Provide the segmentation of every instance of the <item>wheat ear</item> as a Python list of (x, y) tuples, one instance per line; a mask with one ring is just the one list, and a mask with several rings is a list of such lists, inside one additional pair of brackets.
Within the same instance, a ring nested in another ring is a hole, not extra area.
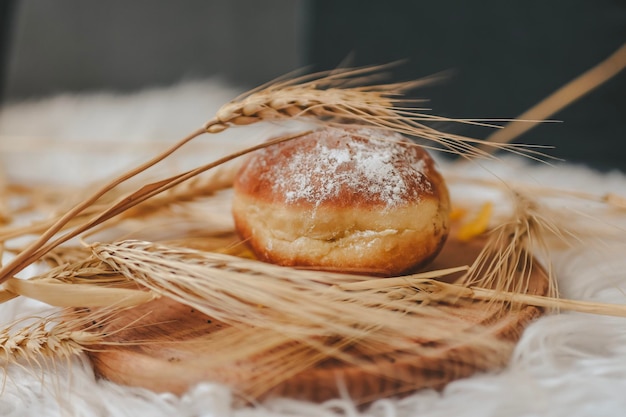
[[(421, 305), (382, 293), (353, 294), (331, 284), (368, 280), (372, 277), (285, 268), (221, 254), (172, 247), (139, 241), (126, 241), (111, 244), (99, 243), (92, 246), (94, 255), (130, 280), (156, 293), (192, 307), (215, 319), (234, 326), (243, 325), (280, 331), (289, 338), (299, 340), (303, 338), (336, 336), (363, 343), (384, 344), (398, 348), (419, 349), (412, 340), (430, 337), (452, 340), (461, 340), (463, 336), (481, 330), (433, 306)], [(432, 274), (442, 275), (450, 271), (433, 271)], [(408, 320), (397, 320), (399, 312)]]
[[(63, 215), (36, 240), (0, 270), (0, 284), (60, 244), (85, 231), (172, 187), (224, 162), (188, 172), (157, 183), (148, 184), (102, 212), (70, 233), (50, 242), (56, 234), (108, 192), (166, 158), (195, 138), (205, 133), (218, 133), (231, 126), (244, 125), (264, 121), (277, 121), (302, 117), (307, 117), (322, 121), (335, 121), (366, 124), (421, 138), (450, 152), (467, 157), (489, 156), (488, 152), (482, 151), (477, 145), (492, 146), (497, 149), (507, 149), (515, 153), (524, 153), (524, 145), (491, 144), (483, 141), (440, 132), (423, 123), (437, 121), (458, 121), (424, 114), (402, 106), (407, 101), (399, 98), (406, 91), (424, 83), (425, 81), (352, 87), (353, 83), (366, 84), (381, 68), (373, 67), (354, 70), (343, 70), (297, 78), (292, 80), (276, 82), (241, 97), (223, 106), (217, 113), (216, 117), (197, 130), (181, 140), (169, 149), (145, 163), (114, 179)], [(254, 147), (233, 156), (235, 157), (255, 149)], [(530, 149), (526, 154), (532, 156), (536, 151)], [(459, 120), (465, 124), (474, 122)]]
[(19, 319), (0, 330), (0, 349), (2, 353), (0, 357), (4, 366), (25, 361), (32, 364), (41, 364), (41, 360), (47, 358), (55, 359), (60, 358), (67, 358), (77, 355), (94, 346), (104, 342), (104, 336), (97, 331), (97, 326), (105, 322), (102, 313), (94, 313), (87, 310), (64, 309), (46, 316), (33, 316)]
[(619, 317), (626, 317), (626, 305), (591, 302), (512, 292), (508, 292), (489, 288), (469, 287), (456, 283), (447, 283), (440, 280), (429, 278), (420, 278), (404, 277), (381, 279), (343, 284), (338, 286), (347, 291), (381, 291), (404, 288), (412, 290), (404, 294), (407, 298), (417, 302), (442, 301), (454, 304), (462, 299), (478, 301), (503, 302), (514, 306), (527, 305), (556, 310), (569, 310), (583, 313), (605, 315)]
[(120, 184), (143, 171), (172, 153), (182, 145), (203, 132), (196, 132), (186, 138), (170, 150), (149, 162), (119, 177), (80, 203), (60, 218), (37, 239), (16, 256), (0, 270), (0, 284), (9, 278), (63, 243), (100, 224), (151, 198), (200, 174), (253, 151), (298, 137), (309, 133), (306, 131), (295, 134), (283, 136), (264, 143), (244, 149), (192, 170), (157, 182), (144, 185), (138, 190), (124, 196), (107, 207), (98, 212), (89, 220), (81, 223), (78, 218), (79, 225), (73, 230), (51, 241), (54, 236), (72, 222), (77, 221), (77, 217), (108, 192)]
[(18, 296), (22, 296), (34, 299), (56, 307), (102, 307), (115, 306), (119, 308), (131, 307), (151, 301), (158, 297), (156, 294), (142, 290), (101, 261), (88, 256), (75, 263), (66, 263), (43, 273), (26, 279), (8, 278), (0, 292), (0, 304)]
[(543, 259), (546, 265), (537, 271), (546, 276), (548, 287), (548, 296), (556, 297), (558, 293), (557, 282), (552, 270), (546, 238), (550, 236), (556, 236), (564, 240), (575, 235), (559, 226), (545, 214), (549, 210), (527, 195), (515, 190), (509, 189), (514, 205), (514, 211), (510, 219), (500, 224), (490, 231), (489, 237), (483, 249), (462, 281), (464, 287), (476, 287), (511, 293), (524, 294), (528, 292), (531, 274), (537, 269), (536, 258)]
[(221, 107), (215, 118), (205, 124), (206, 131), (213, 133), (220, 132), (232, 126), (253, 124), (262, 121), (278, 121), (298, 117), (308, 117), (326, 122), (355, 123), (386, 129), (425, 140), (424, 146), (467, 157), (489, 157), (489, 152), (482, 151), (479, 146), (505, 150), (518, 154), (545, 156), (532, 148), (538, 147), (530, 145), (490, 143), (482, 140), (442, 132), (425, 124), (427, 122), (452, 122), (485, 125), (485, 123), (470, 120), (448, 118), (422, 113), (418, 109), (406, 107), (412, 101), (402, 97), (406, 92), (419, 86), (429, 83), (433, 79), (428, 79), (398, 83), (351, 87), (345, 85), (366, 84), (377, 75), (382, 67), (369, 67), (358, 69), (337, 70), (269, 84), (263, 88), (252, 91)]
[[(143, 219), (161, 213), (175, 205), (211, 196), (221, 190), (229, 188), (232, 184), (236, 173), (240, 165), (237, 161), (233, 163), (221, 165), (210, 171), (205, 175), (195, 177), (174, 187), (159, 195), (142, 203), (123, 213), (114, 220), (108, 222), (107, 227), (110, 227), (117, 223), (121, 223), (126, 220), (139, 218)], [(25, 225), (11, 225), (0, 228), (0, 242), (13, 238), (42, 233), (52, 226), (58, 217), (68, 209), (64, 205), (59, 205), (44, 219)], [(84, 223), (104, 210), (122, 196), (127, 194), (129, 190), (120, 188), (119, 192), (111, 192), (63, 226), (62, 230), (66, 230)], [(46, 258), (46, 261), (52, 261), (54, 266), (62, 264), (57, 254)], [(68, 197), (70, 193), (60, 193), (57, 199)], [(64, 259), (67, 259), (68, 251), (64, 251)], [(27, 195), (25, 190), (21, 190), (21, 194)], [(34, 190), (33, 194), (37, 195), (39, 190)], [(56, 263), (52, 258), (57, 255)], [(76, 191), (72, 190), (72, 195), (76, 195)], [(97, 229), (92, 232), (97, 233)]]

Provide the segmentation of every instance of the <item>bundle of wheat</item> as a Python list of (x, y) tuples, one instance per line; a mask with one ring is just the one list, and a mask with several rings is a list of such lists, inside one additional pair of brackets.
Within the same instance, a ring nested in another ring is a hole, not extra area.
[[(509, 143), (505, 140), (484, 141), (436, 131), (430, 124), (438, 121), (487, 124), (479, 120), (440, 118), (406, 107), (400, 94), (427, 81), (377, 85), (367, 85), (379, 67), (304, 76), (263, 86), (223, 106), (214, 119), (161, 154), (104, 185), (68, 208), (62, 189), (42, 207), (41, 190), (3, 187), (5, 203), (18, 197), (31, 203), (16, 207), (0, 206), (4, 226), (0, 230), (1, 243), (36, 235), (24, 248), (2, 247), (15, 256), (0, 269), (0, 302), (22, 295), (64, 309), (54, 315), (27, 323), (14, 323), (2, 332), (1, 343), (5, 365), (25, 360), (37, 364), (42, 357), (62, 358), (89, 350), (100, 372), (121, 382), (180, 392), (202, 379), (218, 379), (233, 386), (247, 400), (269, 395), (305, 393), (309, 398), (324, 399), (338, 394), (331, 380), (338, 375), (353, 383), (352, 396), (366, 402), (375, 395), (400, 393), (426, 386), (438, 386), (452, 379), (505, 363), (517, 337), (527, 322), (541, 313), (537, 307), (626, 316), (624, 307), (559, 299), (547, 240), (575, 238), (577, 231), (541, 204), (541, 193), (527, 194), (529, 187), (479, 179), (472, 182), (506, 193), (513, 208), (505, 218), (490, 218), (486, 212), (478, 222), (458, 221), (466, 225), (464, 238), (451, 238), (452, 253), (443, 255), (446, 265), (434, 263), (421, 274), (385, 279), (366, 276), (284, 268), (255, 261), (229, 228), (205, 227), (200, 234), (186, 230), (166, 240), (127, 240), (115, 227), (149, 229), (165, 217), (198, 224), (203, 215), (192, 206), (200, 200), (209, 205), (225, 197), (218, 192), (231, 186), (236, 166), (226, 164), (249, 152), (300, 136), (307, 132), (286, 135), (237, 152), (197, 168), (158, 180), (128, 186), (129, 180), (163, 160), (201, 134), (217, 134), (233, 126), (305, 118), (324, 124), (358, 123), (391, 130), (420, 139), (426, 146), (470, 159), (489, 158), (496, 149), (541, 159), (542, 155), (535, 147)], [(13, 224), (11, 219), (46, 208), (52, 216), (26, 226)], [(14, 277), (28, 266), (45, 261), (53, 267), (26, 280)], [(622, 199), (562, 192), (566, 197), (597, 200), (611, 207), (620, 207)], [(615, 71), (595, 76), (586, 91), (612, 75)], [(89, 243), (83, 241), (106, 231), (108, 241)], [(615, 55), (624, 68), (626, 46)], [(155, 366), (162, 376), (157, 379), (147, 371)], [(186, 379), (179, 376), (192, 369), (200, 370)], [(490, 240), (475, 237), (489, 231)], [(538, 118), (546, 118), (550, 112), (541, 111)], [(128, 369), (130, 359), (140, 361)], [(156, 362), (147, 359), (159, 352)]]

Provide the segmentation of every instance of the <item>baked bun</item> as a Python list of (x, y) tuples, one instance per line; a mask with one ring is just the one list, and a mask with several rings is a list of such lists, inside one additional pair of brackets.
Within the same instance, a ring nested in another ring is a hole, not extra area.
[(318, 130), (298, 138), (255, 151), (240, 170), (234, 184), (233, 213), (237, 231), (260, 260), (282, 265), (387, 276), (409, 272), (432, 260), (440, 250), (448, 234), (449, 212), (449, 196), (444, 180), (435, 169), (433, 161), (426, 151), (396, 133), (366, 128), (329, 128)]

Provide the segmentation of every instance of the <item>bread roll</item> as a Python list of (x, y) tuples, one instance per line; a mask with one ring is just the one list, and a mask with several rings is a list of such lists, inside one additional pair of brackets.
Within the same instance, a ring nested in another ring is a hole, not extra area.
[(238, 174), (234, 186), (233, 213), (237, 230), (259, 259), (280, 265), (384, 276), (398, 275), (412, 271), (433, 259), (441, 248), (448, 234), (449, 220), (449, 196), (444, 180), (436, 170), (432, 159), (425, 150), (396, 133), (363, 127), (345, 128), (327, 127), (298, 138), (253, 152)]

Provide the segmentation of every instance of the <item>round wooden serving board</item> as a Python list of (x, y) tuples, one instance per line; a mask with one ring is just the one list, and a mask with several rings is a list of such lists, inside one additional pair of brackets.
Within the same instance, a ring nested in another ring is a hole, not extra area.
[[(144, 387), (157, 392), (171, 392), (180, 394), (201, 381), (216, 381), (232, 387), (235, 393), (243, 389), (251, 374), (259, 371), (254, 369), (254, 359), (217, 367), (202, 367), (202, 357), (211, 358), (211, 345), (183, 342), (224, 329), (224, 325), (184, 305), (163, 298), (127, 311), (104, 330), (110, 332), (124, 328), (129, 322), (134, 324), (129, 328), (115, 333), (107, 340), (123, 344), (105, 347), (90, 354), (95, 370), (100, 376), (121, 384)], [(268, 387), (261, 397), (282, 396), (318, 401), (338, 397), (338, 380), (342, 380), (349, 394), (356, 402), (368, 402), (385, 396), (408, 392), (427, 387), (439, 388), (451, 381), (485, 370), (485, 353), (475, 346), (443, 347), (427, 357), (391, 352), (374, 357), (365, 358), (366, 364), (352, 365), (334, 360), (326, 360), (304, 371), (296, 373), (277, 386)], [(484, 303), (463, 307), (441, 307), (455, 309), (455, 313), (472, 324), (489, 323), (494, 333), (503, 339), (516, 341), (528, 323), (541, 314), (541, 310), (531, 306), (499, 313), (494, 309), (485, 312)], [(443, 251), (429, 268), (433, 270), (472, 263), (485, 243), (479, 239), (461, 243), (450, 237)], [(529, 290), (529, 294), (546, 295), (548, 283), (541, 267), (534, 267)], [(494, 366), (505, 366), (504, 361)]]

